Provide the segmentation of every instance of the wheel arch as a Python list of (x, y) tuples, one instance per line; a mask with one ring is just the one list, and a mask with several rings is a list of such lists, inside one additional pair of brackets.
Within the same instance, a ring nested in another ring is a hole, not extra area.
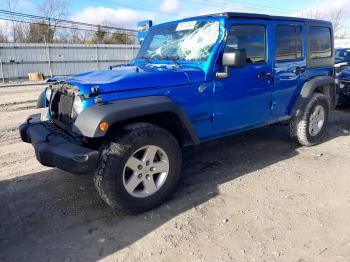
[[(86, 137), (93, 138), (100, 138), (110, 134), (119, 130), (128, 124), (135, 122), (146, 122), (157, 125), (171, 132), (178, 140), (182, 145), (187, 144), (199, 144), (199, 140), (193, 127), (185, 112), (174, 102), (170, 98), (163, 96), (151, 96), (149, 97), (144, 97), (121, 100), (103, 104), (97, 104), (86, 109), (78, 116), (73, 126), (73, 131)], [(107, 132), (103, 132), (98, 128), (100, 121), (106, 121), (109, 123), (110, 127)]]
[(304, 110), (308, 102), (312, 96), (315, 92), (324, 94), (329, 101), (330, 105), (332, 109), (336, 106), (337, 102), (336, 91), (336, 86), (334, 78), (329, 76), (317, 76), (305, 82), (295, 103), (291, 112), (291, 116), (298, 116), (302, 110)]
[(178, 141), (182, 146), (190, 144), (200, 144), (196, 136), (194, 137), (184, 125), (179, 116), (175, 113), (170, 111), (165, 112), (160, 112), (129, 118), (123, 121), (114, 123), (109, 129), (106, 135), (111, 136), (126, 126), (133, 123), (149, 123), (160, 127), (165, 129), (173, 135)]

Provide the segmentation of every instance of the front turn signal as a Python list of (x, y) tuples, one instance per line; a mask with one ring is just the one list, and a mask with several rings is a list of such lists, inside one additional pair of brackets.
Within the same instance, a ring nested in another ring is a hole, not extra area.
[(109, 126), (109, 125), (106, 121), (102, 121), (99, 125), (100, 130), (104, 132), (106, 132), (108, 130)]

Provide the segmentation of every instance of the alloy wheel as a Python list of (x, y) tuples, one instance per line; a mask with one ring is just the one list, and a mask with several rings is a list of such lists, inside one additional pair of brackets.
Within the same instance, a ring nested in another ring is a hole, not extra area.
[(166, 153), (160, 147), (153, 145), (147, 145), (135, 151), (129, 158), (126, 162), (123, 173), (123, 183), (126, 190), (129, 194), (135, 197), (140, 198), (144, 198), (154, 194), (162, 187), (168, 175), (169, 171), (169, 159)]
[(319, 134), (321, 131), (323, 127), (325, 120), (325, 110), (323, 106), (319, 105), (317, 105), (314, 110), (310, 116), (309, 128), (309, 132), (311, 136), (315, 136)]

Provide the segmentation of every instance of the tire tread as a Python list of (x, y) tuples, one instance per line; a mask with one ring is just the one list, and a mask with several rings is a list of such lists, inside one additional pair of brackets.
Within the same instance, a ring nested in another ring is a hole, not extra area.
[[(162, 201), (158, 201), (155, 205), (150, 205), (143, 208), (141, 207), (129, 206), (117, 192), (114, 183), (116, 183), (113, 170), (116, 166), (120, 166), (124, 153), (144, 136), (154, 135), (167, 136), (169, 142), (178, 154), (175, 157), (180, 160), (177, 164), (180, 168), (176, 168), (177, 172), (180, 173), (181, 167), (181, 152), (178, 142), (173, 135), (166, 130), (152, 124), (146, 123), (134, 123), (124, 127), (122, 131), (111, 139), (111, 141), (105, 142), (102, 147), (99, 165), (94, 176), (94, 183), (98, 193), (103, 200), (112, 208), (118, 211), (123, 211), (134, 214), (146, 211), (155, 207), (167, 200), (167, 197), (163, 198)], [(174, 189), (180, 177), (180, 174), (176, 175), (178, 176), (170, 187)]]
[[(328, 116), (330, 107), (328, 99), (321, 93), (314, 93), (307, 105), (305, 109), (301, 112), (300, 116), (294, 116), (290, 121), (289, 127), (290, 133), (290, 137), (301, 145), (306, 146), (312, 146), (318, 143), (321, 138), (323, 137), (325, 129), (327, 125)], [(325, 111), (326, 117), (323, 129), (314, 141), (310, 139), (309, 130), (308, 125), (309, 127), (309, 119), (311, 111), (316, 105), (322, 103), (326, 105)]]

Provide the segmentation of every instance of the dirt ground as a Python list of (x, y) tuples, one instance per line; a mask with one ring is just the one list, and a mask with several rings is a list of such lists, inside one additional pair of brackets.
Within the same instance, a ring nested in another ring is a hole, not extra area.
[(57, 169), (47, 168), (37, 163), (31, 145), (20, 142), (17, 127), (29, 115), (35, 112), (35, 100), (43, 86), (0, 88), (0, 261), (206, 261), (350, 261), (350, 110), (337, 111), (331, 114), (330, 123), (324, 143), (312, 148), (300, 147), (288, 140), (288, 133), (285, 126), (279, 125), (263, 128), (202, 145), (197, 148), (187, 149), (184, 153), (184, 165), (182, 182), (172, 199), (158, 209), (135, 216), (126, 215), (113, 211), (100, 200), (95, 190), (90, 176), (75, 176)]

